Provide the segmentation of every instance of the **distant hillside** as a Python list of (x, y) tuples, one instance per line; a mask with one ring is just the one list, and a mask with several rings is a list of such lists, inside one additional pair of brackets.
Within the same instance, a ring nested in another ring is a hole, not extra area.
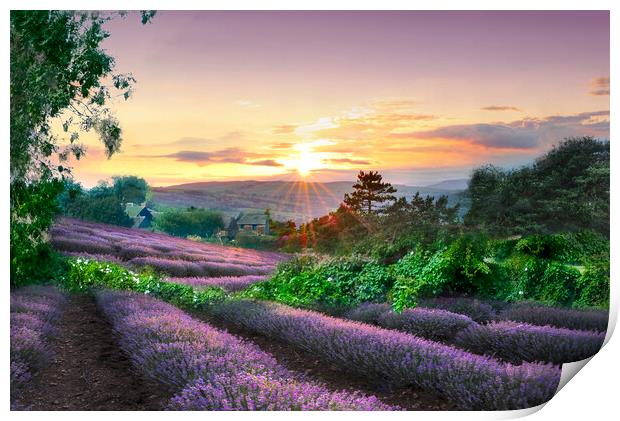
[[(171, 207), (187, 207), (191, 206), (215, 209), (227, 212), (245, 210), (270, 208), (274, 218), (281, 220), (292, 219), (299, 222), (324, 215), (338, 207), (345, 193), (352, 191), (352, 181), (321, 183), (312, 183), (280, 181), (231, 181), (229, 182), (204, 182), (184, 184), (173, 186), (152, 188), (154, 207), (162, 206)], [(409, 198), (419, 191), (423, 195), (431, 195), (437, 197), (443, 194), (448, 195), (451, 204), (458, 202), (462, 189), (457, 189), (395, 185), (397, 196), (405, 196)], [(448, 187), (457, 179), (446, 182)]]
[(447, 180), (434, 184), (425, 187), (429, 189), (450, 190), (466, 190), (468, 186), (469, 179), (454, 179), (450, 180)]

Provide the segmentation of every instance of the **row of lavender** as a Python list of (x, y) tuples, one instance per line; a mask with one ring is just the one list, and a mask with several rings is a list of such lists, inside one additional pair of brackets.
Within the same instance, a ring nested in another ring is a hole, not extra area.
[[(494, 316), (496, 320), (485, 318), (483, 322), (480, 317), (481, 311), (476, 308), (485, 305), (474, 300), (461, 299), (459, 305), (468, 300), (472, 304), (467, 308), (473, 316), (478, 316), (479, 323), (467, 315), (452, 312), (444, 309), (419, 307), (398, 313), (393, 312), (388, 304), (366, 303), (345, 314), (346, 318), (405, 332), (432, 340), (445, 342), (475, 353), (491, 355), (516, 364), (539, 361), (559, 364), (588, 358), (598, 352), (604, 341), (605, 333), (596, 330), (588, 331), (547, 325), (548, 317), (535, 318), (531, 316), (528, 320), (546, 323), (542, 326), (506, 319), (504, 317), (517, 317), (528, 313), (521, 310), (516, 306)], [(582, 311), (538, 307), (529, 314), (544, 315), (548, 313), (553, 314), (558, 311), (568, 315), (563, 322), (572, 326), (571, 321), (577, 320)], [(446, 298), (445, 303), (452, 302)], [(435, 299), (435, 304), (441, 302)]]
[(358, 393), (332, 392), (320, 385), (297, 380), (270, 356), (253, 345), (192, 318), (177, 308), (145, 295), (119, 291), (98, 291), (96, 295), (98, 305), (113, 324), (120, 346), (130, 357), (136, 368), (146, 376), (166, 386), (174, 396), (168, 404), (168, 409), (183, 410), (387, 410), (396, 409), (382, 403), (374, 397), (367, 397)]
[(10, 367), (11, 407), (19, 407), (19, 395), (35, 373), (51, 361), (53, 353), (50, 347), (50, 341), (56, 332), (54, 325), (60, 316), (66, 297), (54, 287), (38, 286), (30, 286), (11, 292), (10, 297)]
[(70, 219), (60, 219), (51, 230), (52, 242), (56, 249), (68, 255), (115, 263), (132, 268), (150, 267), (173, 278), (175, 282), (196, 286), (218, 286), (233, 291), (241, 290), (254, 283), (265, 279), (266, 275), (272, 272), (277, 264), (285, 258), (282, 254), (221, 246), (186, 240), (167, 235)]
[(531, 407), (549, 400), (555, 392), (560, 378), (560, 368), (549, 364), (526, 363), (516, 366), (490, 357), (470, 353), (460, 349), (405, 333), (376, 327), (366, 324), (330, 317), (316, 312), (296, 309), (273, 303), (242, 300), (229, 300), (211, 308), (212, 313), (220, 318), (259, 334), (274, 338), (317, 355), (322, 361), (373, 381), (380, 381), (393, 386), (415, 385), (425, 389), (438, 392), (465, 409), (505, 410)]

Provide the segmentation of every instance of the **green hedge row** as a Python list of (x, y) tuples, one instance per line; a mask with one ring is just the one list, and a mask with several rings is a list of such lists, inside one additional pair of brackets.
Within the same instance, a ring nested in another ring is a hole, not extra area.
[(62, 282), (64, 288), (72, 292), (85, 292), (93, 288), (104, 288), (130, 290), (151, 295), (181, 307), (198, 309), (223, 300), (227, 297), (227, 293), (222, 289), (217, 287), (211, 287), (198, 291), (189, 286), (171, 283), (163, 281), (154, 273), (148, 270), (141, 273), (137, 273), (113, 263), (103, 262), (81, 258), (69, 259), (69, 270)]

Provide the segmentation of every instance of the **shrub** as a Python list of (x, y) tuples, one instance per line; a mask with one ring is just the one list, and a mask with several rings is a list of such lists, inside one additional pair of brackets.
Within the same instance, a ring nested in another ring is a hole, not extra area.
[(545, 270), (538, 289), (538, 292), (534, 298), (546, 303), (554, 305), (567, 305), (572, 303), (575, 298), (577, 286), (577, 281), (580, 275), (579, 271), (574, 268), (558, 262), (551, 262)]
[(555, 366), (526, 363), (520, 366), (515, 366), (403, 333), (330, 317), (309, 311), (299, 310), (277, 304), (242, 300), (234, 300), (221, 303), (211, 308), (214, 315), (262, 335), (273, 337), (317, 355), (325, 363), (337, 365), (341, 370), (362, 376), (377, 382), (385, 382), (392, 385), (414, 385), (439, 392), (459, 405), (462, 409), (511, 409), (531, 407), (549, 400), (555, 392), (559, 381), (560, 370)]
[(610, 290), (610, 267), (609, 256), (605, 256), (601, 258), (594, 259), (585, 266), (585, 269), (577, 281), (578, 298), (574, 304), (577, 307), (595, 307), (609, 308)]
[(268, 281), (254, 286), (248, 290), (246, 296), (251, 297), (278, 301), (292, 305), (309, 308), (317, 305), (337, 307), (354, 305), (364, 301), (384, 299), (391, 284), (392, 278), (387, 267), (356, 257), (323, 259), (307, 256), (302, 256), (286, 263), (280, 264), (274, 276)]
[(131, 290), (153, 295), (177, 305), (188, 308), (202, 308), (225, 298), (226, 293), (221, 288), (208, 287), (196, 292), (192, 287), (162, 281), (159, 277), (152, 273), (146, 272), (139, 274), (114, 264), (78, 258), (70, 261), (70, 269), (64, 281), (64, 287), (68, 290), (74, 292), (83, 292), (95, 288), (106, 288)]
[(550, 362), (558, 364), (581, 360), (592, 356), (601, 348), (605, 337), (604, 333), (557, 328), (546, 326), (538, 326), (508, 321), (494, 322), (487, 325), (472, 325), (458, 334), (456, 340), (457, 345), (472, 352), (494, 356), (518, 364), (527, 361), (531, 362), (538, 361)]
[(378, 316), (377, 323), (381, 327), (398, 330), (435, 341), (450, 341), (455, 337), (457, 333), (475, 323), (472, 319), (467, 316), (439, 309), (428, 309), (419, 307), (412, 309), (406, 309), (399, 313), (391, 311), (385, 312)]
[(509, 320), (527, 323), (540, 326), (548, 325), (563, 328), (582, 330), (595, 330), (601, 332), (606, 332), (608, 324), (608, 311), (588, 310), (566, 309), (548, 307), (530, 303), (519, 303), (511, 306), (500, 313), (499, 318), (503, 320)]
[(442, 294), (459, 293), (477, 293), (486, 295), (494, 292), (490, 266), (485, 260), (489, 247), (488, 240), (483, 235), (463, 234), (447, 246), (440, 247), (436, 252), (419, 249), (411, 252), (394, 265), (394, 272), (396, 279), (392, 293), (394, 309), (398, 311), (408, 307), (413, 307), (417, 305), (420, 298)]
[(278, 238), (274, 236), (268, 235), (258, 235), (254, 233), (250, 232), (244, 232), (242, 229), (235, 237), (235, 243), (240, 247), (262, 250), (276, 250), (277, 246)]

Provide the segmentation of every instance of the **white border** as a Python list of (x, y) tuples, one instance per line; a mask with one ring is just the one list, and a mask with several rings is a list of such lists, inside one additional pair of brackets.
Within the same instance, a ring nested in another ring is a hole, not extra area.
[[(561, 2), (546, 0), (505, 0), (501, 2), (485, 0), (471, 0), (467, 2), (452, 0), (430, 2), (399, 0), (368, 1), (308, 0), (289, 1), (283, 0), (193, 1), (179, 0), (168, 2), (157, 0), (112, 1), (92, 0), (87, 2), (72, 0), (49, 1), (45, 0), (5, 0), (2, 4), (2, 27), (0, 47), (4, 53), (2, 105), (3, 139), (1, 146), (4, 159), (1, 164), (5, 175), (1, 185), (3, 197), (1, 213), (2, 262), (9, 262), (9, 206), (8, 202), (9, 156), (9, 127), (8, 123), (9, 97), (8, 23), (10, 9), (71, 9), (120, 10), (128, 7), (132, 9), (223, 10), (263, 9), (268, 10), (499, 10), (611, 10), (611, 75), (616, 76), (618, 67), (618, 41), (620, 37), (618, 11), (620, 2), (608, 0), (594, 0), (584, 1), (566, 0)], [(572, 380), (541, 410), (532, 415), (532, 419), (554, 418), (570, 420), (595, 419), (607, 419), (617, 412), (617, 396), (619, 365), (616, 355), (620, 355), (618, 339), (608, 337), (609, 343), (588, 363), (588, 367)], [(396, 419), (476, 419), (507, 419), (526, 415), (541, 408), (530, 410), (497, 413), (489, 412), (429, 412), (377, 414), (361, 413), (297, 413), (293, 414), (271, 413), (152, 413), (147, 416), (157, 419), (204, 419), (204, 417), (223, 419), (275, 419), (293, 416), (308, 419), (327, 419), (344, 418), (360, 420), (381, 417)], [(97, 420), (108, 420), (110, 416), (121, 419), (146, 415), (133, 413), (73, 412), (36, 413), (14, 412), (8, 415), (15, 419), (55, 419), (80, 420), (85, 416)], [(5, 369), (3, 379), (1, 395), (7, 412), (9, 405), (8, 347), (9, 333), (7, 317), (4, 323), (4, 345), (2, 352)], [(612, 263), (612, 324), (616, 324), (619, 293), (617, 283), (619, 272), (618, 265)], [(611, 132), (616, 134), (618, 96), (615, 92), (611, 97)], [(615, 171), (611, 176), (612, 212), (617, 209), (618, 191), (618, 177)], [(611, 234), (612, 257), (617, 250), (618, 236), (616, 221), (612, 216)], [(5, 293), (2, 297), (5, 311), (8, 307), (9, 265), (4, 267), (4, 283)], [(616, 168), (617, 156), (612, 145), (612, 167)]]

